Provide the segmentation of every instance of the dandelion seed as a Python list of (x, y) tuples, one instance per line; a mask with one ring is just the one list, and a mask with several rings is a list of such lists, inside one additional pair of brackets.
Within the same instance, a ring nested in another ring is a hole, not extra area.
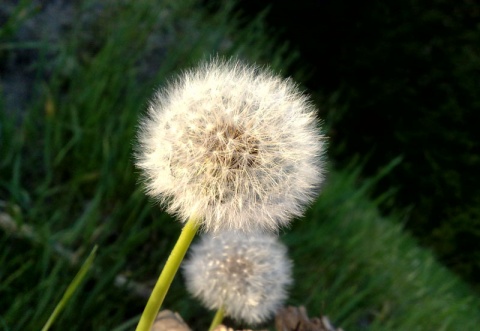
[(291, 284), (291, 261), (287, 258), (286, 247), (282, 244), (272, 235), (259, 233), (250, 235), (228, 232), (215, 235), (205, 234), (199, 243), (193, 246), (189, 258), (184, 262), (183, 269), (187, 288), (192, 295), (200, 299), (205, 306), (214, 310), (223, 308), (226, 315), (238, 320), (242, 320), (249, 324), (258, 324), (272, 317), (287, 297), (286, 287)]
[(267, 230), (274, 231), (288, 224), (293, 217), (300, 216), (308, 204), (316, 197), (323, 175), (321, 157), (325, 148), (325, 141), (317, 126), (314, 108), (308, 98), (300, 92), (293, 82), (276, 76), (265, 70), (236, 61), (223, 61), (217, 59), (185, 73), (176, 81), (157, 93), (150, 104), (148, 114), (141, 123), (135, 164), (143, 171), (148, 193), (165, 204), (169, 212), (177, 215), (184, 222), (194, 214), (205, 231), (236, 230), (248, 231)]

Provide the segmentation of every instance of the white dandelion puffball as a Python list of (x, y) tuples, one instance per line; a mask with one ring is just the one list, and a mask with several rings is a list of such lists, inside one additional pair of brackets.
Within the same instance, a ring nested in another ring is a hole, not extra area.
[(276, 76), (265, 70), (236, 61), (224, 61), (216, 59), (184, 74), (170, 85), (156, 93), (139, 128), (136, 164), (143, 172), (148, 194), (159, 199), (167, 207), (167, 211), (176, 215), (184, 222), (193, 215), (205, 231), (240, 230), (246, 232), (264, 230), (274, 231), (289, 223), (293, 217), (302, 215), (305, 208), (316, 196), (323, 177), (323, 166), (321, 160), (325, 147), (325, 140), (317, 126), (316, 111), (307, 97), (301, 93), (293, 82)]
[(204, 305), (210, 309), (215, 310), (223, 307), (226, 315), (237, 320), (242, 320), (249, 324), (258, 324), (273, 316), (282, 305), (287, 297), (286, 287), (292, 283), (291, 273), (292, 263), (287, 257), (287, 248), (273, 235), (263, 233), (249, 234), (228, 231), (217, 235), (211, 234), (205, 234), (199, 243), (193, 246), (189, 258), (184, 262), (183, 269), (188, 291), (195, 297), (201, 300)]

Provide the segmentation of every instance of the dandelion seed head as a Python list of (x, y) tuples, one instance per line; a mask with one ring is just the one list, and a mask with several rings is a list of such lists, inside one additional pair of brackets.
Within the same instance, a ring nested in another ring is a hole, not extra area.
[(287, 258), (286, 247), (278, 241), (276, 237), (268, 234), (241, 234), (230, 232), (224, 232), (217, 235), (205, 234), (200, 242), (192, 247), (190, 257), (184, 262), (183, 269), (188, 291), (195, 297), (201, 300), (204, 305), (210, 309), (215, 310), (223, 307), (227, 315), (235, 319), (244, 321), (250, 324), (258, 324), (270, 318), (284, 302), (287, 297), (286, 287), (291, 284), (291, 261)]
[(291, 80), (285, 80), (265, 70), (236, 61), (224, 61), (216, 59), (186, 73), (164, 89), (157, 92), (150, 104), (148, 113), (140, 125), (135, 165), (143, 171), (148, 194), (160, 200), (170, 213), (176, 214), (183, 222), (194, 214), (205, 231), (235, 230), (250, 231), (267, 230), (274, 231), (288, 224), (293, 217), (300, 216), (306, 207), (317, 195), (319, 186), (323, 179), (322, 155), (325, 148), (325, 140), (318, 128), (314, 108), (308, 98), (302, 94)]

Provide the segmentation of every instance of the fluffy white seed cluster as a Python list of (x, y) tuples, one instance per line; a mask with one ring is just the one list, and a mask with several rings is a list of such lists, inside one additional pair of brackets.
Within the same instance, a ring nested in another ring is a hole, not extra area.
[(191, 294), (201, 300), (204, 305), (213, 310), (223, 307), (226, 315), (238, 320), (242, 320), (249, 324), (258, 324), (270, 318), (283, 303), (287, 296), (286, 287), (292, 283), (291, 272), (292, 265), (286, 254), (286, 247), (278, 241), (277, 237), (267, 234), (254, 234), (248, 235), (229, 232), (216, 236), (209, 234), (204, 235), (199, 243), (193, 246), (189, 257), (184, 263), (183, 269), (187, 287)]
[(236, 61), (224, 61), (216, 59), (184, 74), (164, 89), (157, 92), (150, 104), (148, 114), (141, 123), (138, 138), (139, 144), (136, 155), (136, 165), (143, 171), (148, 194), (157, 198), (166, 205), (169, 212), (177, 215), (184, 222), (193, 215), (197, 217), (205, 231), (236, 230), (248, 231), (267, 230), (274, 231), (290, 222), (293, 217), (301, 215), (308, 204), (316, 197), (323, 175), (321, 156), (324, 151), (325, 140), (318, 128), (314, 108), (306, 96), (302, 94), (291, 80), (284, 80), (265, 70)]

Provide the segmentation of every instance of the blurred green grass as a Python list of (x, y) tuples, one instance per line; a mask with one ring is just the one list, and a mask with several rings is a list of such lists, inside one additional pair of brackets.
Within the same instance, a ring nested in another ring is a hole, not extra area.
[[(144, 111), (152, 92), (179, 71), (213, 55), (234, 56), (268, 65), (280, 73), (289, 66), (295, 66), (301, 76), (302, 69), (298, 54), (270, 36), (260, 17), (252, 22), (239, 22), (231, 6), (226, 5), (217, 12), (208, 12), (194, 1), (168, 1), (154, 2), (143, 0), (132, 2), (111, 2), (90, 20), (79, 19), (65, 37), (54, 44), (41, 40), (33, 44), (38, 56), (32, 65), (36, 92), (21, 115), (5, 111), (5, 93), (1, 93), (0, 112), (0, 209), (3, 229), (0, 233), (0, 330), (39, 330), (48, 318), (88, 252), (98, 243), (99, 248), (93, 272), (74, 295), (54, 325), (52, 330), (132, 330), (147, 300), (132, 289), (132, 285), (152, 286), (180, 230), (180, 225), (145, 197), (132, 161), (132, 150), (138, 117)], [(295, 264), (295, 282), (289, 303), (306, 306), (312, 316), (325, 314), (346, 330), (445, 330), (474, 329), (479, 323), (479, 299), (469, 294), (469, 289), (403, 232), (399, 217), (383, 218), (376, 210), (388, 193), (372, 201), (368, 195), (377, 178), (359, 180), (359, 165), (340, 170), (331, 168), (323, 193), (305, 216), (282, 234)], [(213, 313), (208, 313), (184, 291), (182, 278), (177, 276), (167, 297), (165, 307), (178, 311), (194, 329), (206, 328)], [(22, 1), (17, 11), (0, 30), (0, 58), (6, 58), (25, 44), (15, 40), (15, 33), (27, 18), (36, 15), (29, 1)], [(80, 17), (95, 8), (94, 1), (82, 1), (77, 9)]]

